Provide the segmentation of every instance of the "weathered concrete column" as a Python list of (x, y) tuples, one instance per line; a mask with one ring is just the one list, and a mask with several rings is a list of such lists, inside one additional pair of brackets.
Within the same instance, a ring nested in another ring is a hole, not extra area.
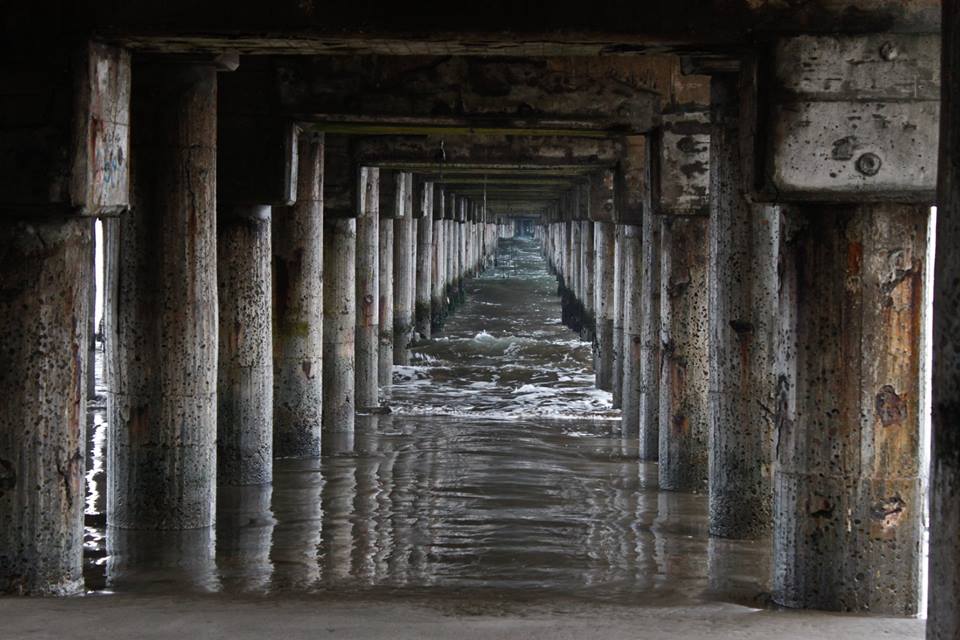
[(86, 384), (88, 329), (88, 290), (94, 280), (89, 255), (93, 243), (90, 218), (74, 217), (7, 221), (0, 237), (0, 339), (4, 346), (0, 353), (0, 380), (5, 398), (0, 405), (0, 537), (0, 592), (27, 595), (67, 595), (83, 590), (82, 562), (85, 458)]
[(873, 205), (790, 206), (784, 209), (781, 233), (780, 356), (774, 489), (774, 600), (784, 606), (910, 615), (917, 612), (924, 494), (920, 465), (922, 406), (921, 385), (924, 279), (929, 207), (920, 205), (877, 204)]
[(410, 345), (413, 341), (414, 323), (414, 301), (416, 285), (416, 234), (417, 222), (413, 214), (413, 174), (404, 172), (404, 196), (402, 216), (395, 221), (394, 270), (394, 340), (393, 363), (400, 365), (408, 365), (410, 361)]
[(324, 282), (323, 259), (323, 172), (324, 141), (322, 134), (301, 135), (298, 144), (298, 180), (296, 205), (275, 209), (272, 224), (273, 265), (274, 427), (274, 457), (311, 457), (320, 455), (323, 396), (323, 296)]
[(659, 483), (661, 488), (669, 490), (704, 491), (707, 487), (708, 465), (708, 359), (707, 218), (700, 216), (661, 216), (661, 361), (659, 416)]
[(379, 219), (378, 264), (379, 271), (378, 282), (378, 356), (377, 381), (383, 398), (389, 397), (392, 380), (394, 349), (394, 236), (395, 219), (402, 210), (405, 186), (402, 173), (398, 172), (381, 172)]
[(442, 327), (445, 315), (445, 265), (446, 245), (445, 223), (443, 219), (444, 201), (444, 190), (433, 184), (433, 201), (432, 205), (433, 221), (433, 251), (431, 259), (432, 290), (431, 297), (431, 323), (432, 331), (437, 331)]
[(425, 182), (422, 186), (422, 191), (414, 202), (415, 207), (419, 207), (421, 215), (418, 219), (417, 227), (416, 254), (416, 288), (415, 313), (416, 331), (422, 339), (429, 339), (431, 335), (431, 300), (434, 288), (433, 281), (434, 224), (433, 219), (433, 183)]
[(960, 4), (955, 0), (944, 0), (943, 5), (943, 38), (942, 93), (938, 187), (939, 194), (936, 233), (936, 253), (934, 281), (932, 395), (932, 457), (930, 471), (930, 536), (927, 638), (931, 640), (951, 640), (960, 636), (960, 608), (956, 605), (960, 587), (960, 433), (960, 353), (956, 346), (960, 340), (960, 284), (954, 276), (960, 272), (960, 252), (950, 249), (960, 243), (960, 117)]
[(740, 147), (739, 102), (742, 94), (737, 75), (712, 78), (712, 132), (710, 142), (710, 180), (709, 265), (708, 276), (710, 331), (709, 491), (711, 535), (732, 538), (757, 538), (766, 534), (772, 526), (772, 441), (774, 429), (772, 408), (776, 406), (776, 332), (778, 280), (777, 254), (779, 215), (772, 206), (752, 205), (744, 198)]
[(322, 435), (325, 443), (330, 439), (335, 442), (340, 434), (353, 434), (355, 417), (356, 352), (355, 347), (357, 316), (355, 267), (357, 247), (356, 220), (352, 218), (334, 218), (328, 217), (324, 220), (323, 251), (323, 304)]
[(122, 274), (109, 294), (112, 321), (107, 337), (110, 392), (108, 396), (109, 436), (107, 499), (107, 521), (111, 527), (149, 529), (189, 529), (213, 525), (216, 490), (216, 468), (218, 309), (216, 267), (216, 133), (217, 75), (213, 64), (143, 63), (135, 69), (132, 96), (132, 211), (112, 227), (117, 248), (110, 273)]
[(379, 211), (379, 168), (365, 167), (360, 170), (359, 199), (360, 206), (356, 223), (356, 372), (356, 405), (359, 410), (379, 406), (378, 384), (379, 342)]
[(219, 347), (217, 401), (217, 481), (222, 487), (269, 483), (272, 479), (273, 439), (273, 357), (271, 316), (272, 296), (271, 277), (271, 207), (256, 205), (231, 205), (221, 207), (217, 220), (217, 269), (219, 312)]
[(659, 419), (661, 350), (660, 333), (661, 277), (661, 246), (660, 242), (661, 224), (659, 215), (651, 213), (642, 217), (642, 234), (640, 286), (641, 329), (639, 424), (639, 459), (652, 461), (659, 459)]
[[(640, 437), (640, 401), (641, 391), (640, 368), (642, 352), (642, 288), (645, 283), (642, 277), (642, 225), (623, 225), (622, 247), (621, 251), (623, 263), (623, 330), (622, 355), (623, 361), (621, 403), (622, 438), (632, 441)], [(638, 446), (634, 451), (640, 451)]]
[(581, 220), (581, 240), (582, 244), (580, 273), (581, 277), (581, 289), (583, 313), (581, 320), (581, 339), (587, 341), (594, 342), (596, 334), (596, 322), (594, 309), (595, 261), (594, 223), (590, 220)]
[(611, 392), (613, 386), (614, 343), (613, 332), (614, 302), (614, 271), (615, 225), (611, 222), (595, 222), (595, 229), (595, 277), (596, 349), (595, 366), (597, 387)]
[(615, 224), (614, 247), (613, 310), (612, 326), (613, 344), (612, 379), (613, 408), (618, 408), (622, 407), (623, 373), (623, 318), (624, 274), (623, 263), (624, 259), (623, 250), (623, 225)]
[[(580, 289), (581, 281), (581, 264), (583, 251), (581, 221), (578, 219), (574, 219), (569, 222), (570, 242), (569, 273), (566, 282), (569, 294), (570, 313), (570, 319), (575, 331), (579, 332), (581, 326), (582, 304), (582, 298)], [(576, 205), (571, 207), (576, 213)]]

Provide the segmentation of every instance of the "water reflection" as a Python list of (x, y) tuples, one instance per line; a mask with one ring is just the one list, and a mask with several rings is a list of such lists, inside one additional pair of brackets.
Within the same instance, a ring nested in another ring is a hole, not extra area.
[[(127, 591), (219, 591), (249, 593), (468, 591), (472, 594), (553, 594), (632, 603), (681, 603), (712, 599), (762, 604), (768, 563), (765, 544), (707, 540), (706, 497), (658, 491), (656, 465), (641, 463), (626, 453), (607, 394), (593, 390), (589, 348), (558, 324), (559, 304), (532, 242), (519, 240), (508, 243), (497, 268), (471, 284), (471, 300), (450, 320), (442, 339), (417, 349), (414, 367), (398, 369), (392, 415), (359, 416), (354, 437), (324, 443), (324, 457), (317, 460), (276, 460), (273, 486), (220, 491), (216, 530), (177, 532), (133, 532), (102, 529), (102, 501), (89, 501), (89, 546), (101, 552), (88, 557), (88, 587)], [(103, 447), (102, 438), (93, 437), (91, 448)], [(95, 492), (102, 474), (90, 477)]]

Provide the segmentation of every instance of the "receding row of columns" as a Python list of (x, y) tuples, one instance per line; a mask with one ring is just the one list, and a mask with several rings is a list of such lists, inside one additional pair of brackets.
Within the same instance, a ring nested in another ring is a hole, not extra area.
[[(132, 86), (131, 209), (105, 221), (105, 380), (108, 392), (107, 525), (119, 529), (175, 530), (211, 527), (216, 515), (217, 487), (270, 483), (274, 457), (319, 456), (322, 442), (352, 439), (355, 411), (375, 408), (388, 396), (393, 364), (409, 364), (411, 345), (438, 330), (453, 304), (463, 297), (464, 279), (483, 271), (497, 247), (498, 229), (478, 204), (407, 173), (364, 166), (359, 172), (357, 215), (324, 219), (324, 135), (304, 132), (296, 137), (292, 176), (296, 197), (249, 197), (218, 186), (218, 67), (212, 62), (143, 61)], [(0, 328), (12, 354), (2, 374), (9, 397), (2, 410), (3, 428), (3, 452), (15, 452), (15, 460), (0, 459), (0, 592), (65, 594), (82, 590), (85, 430), (89, 361), (92, 219), (53, 216), (14, 227), (1, 244), (5, 321)], [(384, 179), (396, 181), (386, 206), (379, 196)]]
[[(924, 502), (921, 451), (923, 409), (924, 297), (930, 207), (919, 204), (808, 205), (750, 203), (742, 193), (738, 79), (734, 74), (713, 79), (709, 215), (668, 215), (646, 210), (640, 225), (592, 220), (574, 207), (563, 210), (570, 219), (549, 221), (538, 232), (548, 264), (558, 273), (567, 324), (579, 330), (586, 308), (595, 308), (596, 385), (613, 392), (613, 403), (622, 409), (622, 434), (628, 449), (643, 460), (657, 460), (661, 489), (708, 493), (710, 535), (734, 538), (763, 538), (772, 533), (774, 599), (785, 606), (914, 614), (918, 608)], [(587, 305), (583, 276), (591, 278), (593, 294)], [(592, 254), (593, 268), (584, 268), (586, 252)], [(594, 243), (583, 245), (584, 235), (593, 235)]]

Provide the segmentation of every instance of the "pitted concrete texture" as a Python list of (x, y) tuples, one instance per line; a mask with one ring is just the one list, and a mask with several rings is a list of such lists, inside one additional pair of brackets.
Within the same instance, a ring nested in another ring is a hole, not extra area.
[(616, 639), (723, 639), (872, 640), (885, 636), (906, 640), (923, 638), (925, 622), (916, 619), (867, 617), (807, 612), (763, 611), (731, 605), (709, 604), (680, 607), (613, 606), (556, 598), (533, 603), (515, 603), (509, 596), (447, 599), (430, 596), (413, 602), (351, 598), (349, 602), (317, 598), (296, 599), (128, 596), (123, 595), (62, 599), (0, 599), (0, 617), (4, 620), (3, 637), (29, 640), (72, 638), (78, 640), (193, 638), (241, 640), (271, 638), (290, 640), (323, 638), (380, 639), (389, 640), (447, 638), (478, 640), (513, 638), (556, 640), (592, 638)]

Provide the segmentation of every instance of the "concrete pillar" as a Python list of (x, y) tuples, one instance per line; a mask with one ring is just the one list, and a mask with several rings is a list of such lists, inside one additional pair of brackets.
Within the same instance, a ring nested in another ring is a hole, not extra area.
[(365, 167), (360, 170), (359, 198), (360, 204), (356, 225), (356, 366), (355, 374), (356, 378), (355, 398), (357, 409), (364, 409), (379, 406), (378, 381), (379, 357), (379, 250), (379, 168)]
[(661, 245), (660, 241), (661, 227), (660, 216), (653, 214), (643, 215), (642, 229), (640, 301), (641, 311), (640, 395), (639, 416), (639, 455), (642, 460), (654, 461), (659, 459), (659, 419), (661, 350), (660, 333), (661, 277)]
[(581, 291), (583, 312), (581, 320), (581, 339), (592, 342), (596, 339), (596, 324), (594, 308), (595, 259), (594, 224), (591, 220), (581, 220), (581, 240), (582, 244), (580, 273), (581, 277)]
[(322, 372), (323, 368), (323, 171), (324, 139), (317, 135), (302, 135), (298, 143), (298, 180), (296, 205), (288, 207), (275, 207), (272, 223), (273, 266), (274, 428), (274, 456), (279, 457), (311, 457), (320, 455), (323, 396)]
[(781, 233), (780, 356), (774, 500), (773, 600), (784, 606), (906, 615), (917, 613), (924, 495), (920, 464), (921, 430), (923, 415), (921, 380), (925, 257), (929, 206), (877, 204), (854, 206), (828, 205), (784, 208)]
[[(623, 361), (621, 403), (621, 424), (623, 438), (632, 442), (639, 438), (640, 430), (640, 367), (642, 351), (642, 286), (644, 282), (642, 278), (642, 227), (638, 225), (623, 225), (622, 247), (621, 252), (623, 263), (623, 299), (622, 304), (623, 322), (622, 355)], [(638, 446), (631, 451), (639, 452)]]
[(433, 247), (431, 272), (432, 276), (431, 315), (431, 323), (432, 331), (437, 331), (442, 327), (445, 314), (445, 259), (446, 245), (445, 223), (442, 217), (444, 202), (444, 194), (442, 188), (433, 187)]
[(459, 243), (457, 235), (457, 223), (451, 219), (444, 220), (445, 226), (445, 265), (444, 270), (446, 275), (445, 290), (445, 301), (446, 313), (450, 312), (458, 300), (459, 275), (457, 271), (457, 261), (456, 254), (459, 249)]
[(960, 438), (957, 433), (960, 422), (960, 351), (957, 347), (960, 334), (960, 282), (955, 277), (960, 271), (960, 252), (948, 249), (960, 244), (960, 162), (956, 159), (960, 145), (960, 78), (956, 75), (960, 67), (960, 4), (955, 0), (944, 0), (943, 5), (943, 39), (942, 90), (943, 101), (940, 114), (939, 200), (936, 227), (936, 247), (945, 248), (936, 252), (934, 283), (932, 394), (932, 457), (930, 471), (930, 563), (927, 638), (931, 640), (952, 640), (960, 636), (960, 608), (956, 605), (960, 589)]
[(356, 352), (355, 347), (357, 316), (355, 267), (357, 247), (356, 219), (350, 218), (328, 218), (324, 220), (323, 251), (323, 308), (322, 433), (324, 442), (337, 440), (340, 434), (353, 434), (355, 417)]
[(132, 210), (111, 227), (118, 245), (110, 272), (120, 274), (109, 305), (116, 313), (107, 338), (110, 391), (108, 395), (109, 432), (107, 498), (107, 521), (111, 527), (147, 529), (187, 529), (212, 526), (215, 517), (218, 342), (216, 255), (216, 69), (211, 65), (179, 63), (144, 63), (135, 70), (132, 94)]
[(710, 318), (709, 473), (710, 535), (733, 538), (759, 538), (768, 533), (772, 524), (772, 441), (774, 429), (772, 408), (776, 406), (775, 350), (778, 281), (777, 254), (779, 215), (772, 206), (752, 205), (744, 198), (740, 150), (739, 113), (740, 89), (737, 75), (712, 78), (712, 130), (710, 154), (710, 197), (708, 282)]
[(433, 183), (428, 182), (423, 184), (422, 200), (419, 204), (422, 208), (422, 215), (418, 220), (416, 246), (416, 288), (415, 313), (416, 331), (422, 339), (429, 339), (431, 335), (431, 300), (433, 292), (433, 267), (434, 231), (435, 225), (433, 221)]
[(404, 197), (403, 191), (404, 183), (402, 174), (398, 172), (384, 173), (384, 180), (388, 179), (396, 183), (390, 191), (390, 202), (382, 201), (380, 205), (378, 252), (378, 316), (379, 324), (378, 333), (379, 339), (377, 357), (378, 362), (377, 379), (381, 394), (384, 398), (389, 397), (392, 380), (394, 349), (394, 241), (395, 217), (399, 212), (400, 202)]
[(0, 383), (5, 398), (0, 404), (0, 530), (0, 593), (31, 595), (68, 595), (83, 590), (82, 562), (85, 458), (86, 388), (85, 376), (88, 365), (88, 291), (94, 281), (89, 256), (93, 243), (90, 218), (38, 218), (27, 221), (7, 221), (0, 239)]
[(413, 175), (406, 172), (403, 176), (404, 182), (404, 209), (402, 215), (395, 223), (394, 268), (394, 343), (393, 362), (398, 365), (408, 365), (410, 361), (410, 345), (413, 341), (414, 323), (414, 302), (416, 283), (416, 235), (417, 221), (413, 215)]
[(614, 341), (613, 336), (614, 298), (614, 272), (615, 224), (610, 222), (595, 222), (595, 287), (596, 341), (595, 356), (596, 386), (601, 389), (611, 391), (613, 382)]
[(612, 325), (613, 345), (612, 378), (613, 408), (620, 408), (622, 404), (623, 374), (623, 306), (624, 285), (623, 252), (623, 225), (615, 225), (613, 296), (613, 312)]
[(707, 489), (708, 463), (708, 359), (707, 218), (699, 216), (663, 216), (661, 222), (661, 361), (659, 416), (659, 484), (662, 489), (700, 492)]
[(580, 288), (582, 253), (583, 254), (581, 221), (577, 219), (569, 222), (570, 239), (569, 274), (567, 281), (567, 285), (569, 293), (570, 317), (572, 328), (579, 333), (581, 327), (582, 305), (582, 298)]
[(222, 487), (270, 483), (272, 478), (273, 440), (273, 379), (271, 254), (271, 207), (254, 205), (229, 205), (221, 207), (217, 218), (217, 268), (219, 315), (219, 345), (217, 403), (217, 481)]

